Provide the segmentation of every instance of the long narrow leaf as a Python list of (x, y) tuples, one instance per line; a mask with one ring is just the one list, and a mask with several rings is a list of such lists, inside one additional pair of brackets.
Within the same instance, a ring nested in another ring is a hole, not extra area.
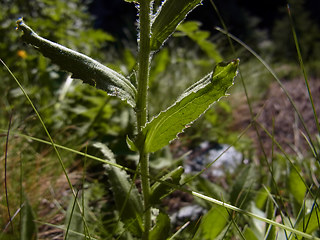
[(45, 56), (51, 59), (55, 63), (59, 65), (62, 69), (72, 73), (74, 78), (82, 79), (84, 83), (92, 85), (99, 89), (106, 91), (109, 95), (116, 96), (123, 100), (127, 101), (127, 103), (133, 107), (135, 107), (135, 100), (136, 90), (129, 80), (120, 74), (85, 55), (67, 48), (63, 46), (43, 38), (38, 35), (28, 26), (24, 23), (22, 19), (17, 20), (17, 29), (21, 29), (24, 33), (22, 36), (22, 40), (32, 45)]
[(185, 91), (173, 105), (166, 110), (162, 112), (150, 122), (146, 126), (143, 130), (145, 138), (145, 152), (154, 152), (160, 149), (176, 138), (177, 134), (181, 133), (186, 126), (194, 121), (202, 115), (214, 102), (218, 101), (221, 97), (226, 95), (227, 90), (232, 84), (237, 72), (239, 60), (235, 60), (227, 64), (221, 63), (217, 65), (213, 73), (210, 74), (193, 85)]
[(202, 0), (168, 0), (163, 3), (161, 7), (158, 11), (156, 15), (155, 19), (152, 25), (151, 50), (158, 50), (172, 33), (176, 30), (176, 28), (180, 22), (184, 20), (188, 13), (192, 10), (202, 2)]

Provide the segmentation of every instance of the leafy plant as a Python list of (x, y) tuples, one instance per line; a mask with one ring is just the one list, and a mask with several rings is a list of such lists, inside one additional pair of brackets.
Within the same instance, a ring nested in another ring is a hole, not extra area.
[[(35, 50), (24, 45), (18, 40), (19, 35), (12, 31), (15, 27), (15, 21), (22, 16), (36, 29), (38, 33), (54, 41), (67, 45), (76, 50), (80, 49), (84, 53), (101, 60), (105, 62), (110, 55), (106, 56), (102, 50), (106, 45), (115, 40), (111, 35), (100, 30), (96, 30), (92, 28), (93, 20), (88, 13), (88, 6), (81, 1), (77, 0), (55, 0), (51, 1), (35, 0), (28, 1), (23, 0), (19, 1), (0, 1), (0, 8), (3, 10), (0, 14), (0, 46), (1, 58), (16, 72), (16, 76), (25, 86), (26, 91), (33, 96), (34, 100), (41, 103), (39, 110), (46, 121), (48, 128), (52, 131), (58, 130), (53, 125), (55, 108), (53, 106), (57, 100), (59, 87), (66, 80), (67, 74), (61, 72), (57, 66), (41, 55)], [(34, 135), (41, 134), (42, 129), (36, 124), (29, 124), (33, 121), (30, 112), (30, 106), (26, 105), (25, 98), (4, 72), (0, 71), (2, 85), (0, 87), (4, 97), (0, 111), (2, 116), (8, 116), (8, 113), (14, 108), (20, 110), (15, 113), (15, 124), (22, 128), (29, 126), (28, 131)], [(7, 117), (0, 118), (0, 126), (5, 129)], [(41, 15), (42, 20), (41, 23), (37, 20)]]
[[(108, 168), (108, 174), (121, 220), (133, 235), (145, 239), (149, 239), (149, 232), (152, 227), (151, 218), (151, 210), (154, 200), (150, 201), (152, 196), (160, 197), (167, 194), (167, 189), (157, 185), (150, 189), (149, 170), (149, 154), (162, 148), (175, 138), (187, 126), (195, 121), (200, 116), (215, 102), (225, 95), (228, 88), (233, 84), (233, 80), (236, 75), (239, 60), (235, 60), (228, 63), (221, 63), (216, 66), (213, 71), (184, 91), (177, 101), (168, 108), (148, 120), (148, 106), (147, 102), (149, 74), (149, 70), (151, 58), (161, 47), (188, 13), (202, 2), (200, 0), (178, 1), (170, 0), (163, 2), (151, 21), (152, 11), (151, 0), (146, 1), (139, 1), (139, 44), (137, 78), (137, 83), (132, 83), (128, 78), (117, 72), (84, 55), (43, 38), (38, 35), (20, 18), (17, 22), (18, 29), (23, 31), (22, 39), (33, 46), (45, 56), (49, 58), (63, 69), (72, 73), (74, 78), (78, 78), (91, 85), (123, 100), (135, 110), (137, 126), (137, 135), (126, 138), (131, 149), (139, 152), (139, 171), (142, 184), (142, 197), (133, 187), (132, 182), (123, 171), (113, 167)], [(161, 213), (154, 229), (163, 229), (162, 224), (167, 223), (167, 217)], [(110, 152), (107, 157), (114, 162), (113, 157)], [(181, 175), (180, 169), (175, 181), (175, 184)], [(137, 199), (143, 197), (143, 207)], [(165, 176), (163, 181), (167, 181)], [(151, 235), (158, 230), (154, 230)]]
[[(139, 46), (137, 62), (130, 56), (129, 69), (138, 65), (129, 78), (119, 72), (120, 67), (111, 69), (85, 55), (64, 47), (39, 36), (19, 18), (17, 28), (24, 32), (22, 38), (65, 70), (71, 72), (75, 78), (106, 92), (93, 97), (86, 94), (87, 85), (83, 85), (77, 96), (77, 102), (70, 103), (74, 116), (89, 122), (83, 132), (95, 127), (95, 123), (100, 115), (111, 116), (112, 110), (103, 107), (111, 98), (105, 94), (117, 97), (135, 113), (136, 121), (136, 129), (134, 133), (127, 131), (127, 144), (132, 151), (136, 151), (139, 161), (134, 171), (126, 163), (118, 164), (114, 153), (105, 144), (95, 143), (89, 146), (100, 150), (104, 159), (56, 144), (51, 137), (41, 117), (25, 91), (12, 73), (12, 75), (31, 104), (48, 136), (50, 142), (24, 135), (20, 135), (28, 139), (51, 145), (54, 149), (66, 176), (73, 196), (68, 209), (65, 231), (65, 238), (77, 238), (94, 239), (97, 235), (91, 235), (87, 222), (88, 218), (87, 203), (88, 195), (79, 197), (69, 179), (58, 149), (63, 149), (76, 154), (105, 163), (105, 172), (108, 178), (105, 183), (113, 194), (112, 207), (108, 206), (117, 218), (109, 217), (102, 237), (122, 239), (167, 239), (170, 235), (171, 222), (169, 217), (159, 205), (160, 200), (173, 191), (178, 189), (197, 198), (197, 201), (210, 210), (199, 222), (190, 224), (193, 229), (188, 232), (189, 237), (205, 239), (223, 239), (238, 236), (244, 239), (276, 239), (279, 235), (283, 239), (301, 238), (316, 239), (319, 222), (319, 210), (314, 192), (306, 182), (311, 180), (300, 173), (304, 166), (284, 153), (284, 157), (272, 156), (272, 163), (267, 162), (271, 176), (262, 175), (260, 180), (267, 184), (256, 192), (256, 183), (259, 176), (258, 171), (265, 171), (263, 164), (258, 167), (254, 164), (243, 166), (235, 174), (235, 181), (225, 182), (228, 186), (225, 191), (206, 179), (192, 177), (188, 179), (184, 178), (182, 166), (168, 172), (150, 173), (150, 153), (154, 157), (167, 145), (196, 120), (215, 102), (225, 95), (227, 90), (232, 84), (237, 72), (239, 60), (234, 60), (228, 63), (219, 63), (204, 77), (187, 89), (167, 108), (149, 117), (151, 101), (148, 97), (148, 87), (152, 88), (157, 80), (155, 76), (164, 70), (169, 63), (167, 50), (162, 47), (189, 12), (202, 2), (190, 0), (186, 1), (172, 0), (163, 1), (139, 0), (127, 0), (139, 4)], [(180, 33), (185, 34), (194, 41), (212, 58), (219, 59), (213, 52), (215, 47), (207, 39), (208, 34), (198, 29), (198, 24), (191, 22), (180, 25)], [(213, 125), (217, 124), (217, 116), (209, 113), (206, 120)], [(229, 106), (220, 102), (220, 107), (225, 115), (230, 113)], [(76, 105), (80, 101), (88, 102), (92, 109)], [(108, 134), (110, 128), (106, 127), (99, 130), (101, 135)], [(35, 225), (31, 223), (30, 236), (35, 234)], [(192, 189), (196, 188), (200, 193), (185, 188), (182, 184), (187, 184)], [(25, 217), (33, 221), (32, 214), (25, 213)], [(178, 233), (183, 230), (184, 226), (170, 238), (176, 238)], [(284, 207), (290, 198), (289, 211)], [(287, 195), (282, 194), (284, 189), (289, 189)], [(282, 223), (274, 221), (281, 217)], [(287, 179), (286, 184), (280, 179)], [(103, 211), (102, 207), (96, 211)], [(291, 211), (296, 219), (292, 218)], [(149, 69), (154, 66), (154, 71)], [(140, 194), (140, 182), (142, 187)]]

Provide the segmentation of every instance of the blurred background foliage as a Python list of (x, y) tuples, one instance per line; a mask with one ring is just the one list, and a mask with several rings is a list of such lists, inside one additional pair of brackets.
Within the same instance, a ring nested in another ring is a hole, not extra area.
[[(93, 17), (89, 14), (87, 5), (82, 2), (77, 0), (67, 1), (1, 1), (1, 38), (0, 45), (1, 57), (11, 69), (30, 95), (32, 99), (35, 103), (49, 128), (61, 131), (61, 126), (68, 126), (74, 118), (70, 111), (72, 107), (74, 116), (82, 116), (83, 119), (73, 122), (78, 129), (81, 136), (86, 131), (81, 131), (81, 124), (85, 122), (89, 122), (94, 115), (85, 112), (94, 109), (98, 111), (102, 104), (98, 101), (105, 101), (106, 96), (97, 91), (87, 90), (86, 88), (76, 87), (80, 83), (67, 82), (68, 74), (60, 71), (58, 67), (42, 56), (37, 51), (22, 43), (19, 38), (20, 34), (14, 31), (15, 26), (15, 22), (19, 17), (23, 17), (28, 24), (40, 35), (51, 40), (88, 55), (102, 62), (106, 62), (111, 56), (102, 51), (109, 43), (116, 40), (113, 36), (101, 30), (92, 28), (93, 24)], [(26, 119), (32, 119), (33, 114), (31, 108), (20, 91), (15, 85), (9, 75), (2, 71), (2, 80), (1, 89), (4, 99), (1, 116), (8, 116), (8, 110), (15, 109), (20, 109), (14, 113), (14, 123), (21, 126), (25, 124)], [(80, 110), (70, 102), (78, 100), (76, 93), (83, 95), (87, 95), (88, 99), (83, 99), (81, 105), (84, 109)], [(108, 110), (101, 109), (102, 120), (111, 118), (112, 112), (108, 115), (103, 112)], [(2, 127), (7, 124), (8, 118), (2, 118)], [(105, 105), (106, 109), (112, 109), (111, 104), (107, 102)], [(32, 124), (28, 126), (32, 126), (36, 128), (38, 124)], [(88, 131), (89, 134), (92, 138), (93, 134)], [(17, 118), (21, 117), (18, 122)], [(67, 110), (67, 106), (71, 107)]]

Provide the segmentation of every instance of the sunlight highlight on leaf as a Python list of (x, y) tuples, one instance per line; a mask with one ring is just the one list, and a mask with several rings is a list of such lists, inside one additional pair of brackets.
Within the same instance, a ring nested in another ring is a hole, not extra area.
[(178, 134), (182, 132), (188, 124), (192, 123), (202, 115), (209, 107), (223, 96), (225, 96), (227, 89), (233, 85), (233, 81), (236, 75), (239, 62), (239, 60), (235, 60), (227, 64), (221, 63), (217, 65), (214, 71), (190, 87), (178, 98), (177, 102), (150, 121), (143, 130), (145, 138), (145, 152), (154, 152), (160, 149), (176, 138)]
[(62, 69), (72, 73), (73, 78), (81, 79), (83, 82), (105, 91), (112, 96), (116, 96), (122, 100), (127, 101), (127, 103), (133, 107), (135, 107), (135, 103), (136, 89), (127, 78), (115, 71), (103, 65), (97, 61), (85, 55), (43, 38), (38, 35), (28, 26), (24, 23), (22, 19), (17, 20), (17, 30), (21, 29), (24, 33), (21, 38), (27, 43), (32, 45), (45, 56), (51, 59), (55, 63), (59, 65)]

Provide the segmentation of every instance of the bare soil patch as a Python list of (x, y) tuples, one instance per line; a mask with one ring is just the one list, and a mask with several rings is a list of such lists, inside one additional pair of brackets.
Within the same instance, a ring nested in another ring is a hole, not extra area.
[[(309, 146), (302, 133), (307, 134), (298, 116), (288, 98), (277, 82), (270, 85), (270, 86), (265, 99), (253, 105), (253, 110), (254, 114), (260, 114), (256, 121), (264, 126), (268, 131), (274, 135), (274, 138), (287, 153), (296, 153), (298, 152), (303, 154), (309, 151)], [(284, 81), (283, 84), (289, 95), (290, 95), (302, 117), (309, 132), (313, 139), (319, 133), (317, 129), (313, 111), (304, 79), (296, 79), (288, 81)], [(279, 151), (271, 139), (261, 127), (257, 126), (258, 128), (259, 137), (258, 138), (257, 133), (252, 126), (247, 134), (254, 140), (258, 150), (261, 154), (260, 139), (267, 154), (270, 155), (274, 145), (274, 150)], [(239, 105), (235, 112), (236, 128), (244, 128), (250, 124), (251, 120), (248, 106), (243, 105)], [(320, 79), (310, 79), (309, 84), (317, 115), (320, 116)]]

